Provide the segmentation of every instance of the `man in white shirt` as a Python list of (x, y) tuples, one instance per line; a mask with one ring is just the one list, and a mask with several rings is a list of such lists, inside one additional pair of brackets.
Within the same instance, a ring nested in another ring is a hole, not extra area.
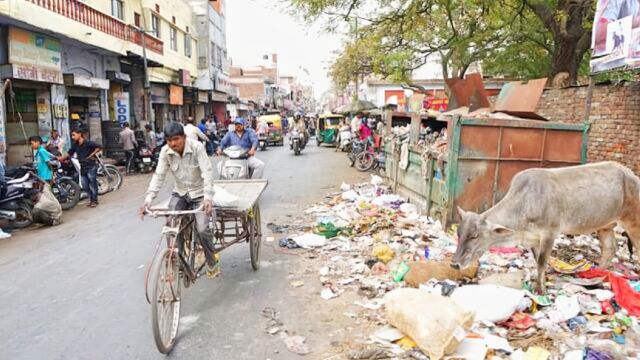
[(208, 138), (198, 127), (194, 125), (194, 121), (192, 117), (188, 117), (188, 118), (184, 127), (184, 132), (187, 138), (193, 140), (198, 141), (209, 142)]
[(207, 276), (213, 277), (219, 273), (219, 265), (217, 260), (210, 251), (206, 244), (211, 241), (211, 235), (206, 229), (209, 218), (214, 216), (213, 205), (214, 187), (213, 170), (211, 162), (203, 145), (198, 141), (187, 138), (183, 126), (177, 123), (170, 123), (165, 128), (165, 137), (167, 145), (163, 147), (160, 153), (157, 167), (147, 190), (144, 203), (140, 210), (140, 215), (144, 216), (146, 208), (149, 208), (164, 184), (167, 174), (172, 173), (174, 180), (174, 186), (169, 207), (173, 210), (184, 210), (195, 209), (202, 205), (205, 211), (195, 214), (196, 228), (203, 245), (205, 255), (209, 267)]

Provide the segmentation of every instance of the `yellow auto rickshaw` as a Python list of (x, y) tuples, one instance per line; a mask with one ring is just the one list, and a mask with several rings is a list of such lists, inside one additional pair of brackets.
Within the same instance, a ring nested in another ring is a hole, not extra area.
[(270, 145), (284, 146), (284, 141), (282, 123), (282, 117), (278, 114), (271, 114), (269, 115), (264, 115), (259, 117), (258, 120), (260, 122), (265, 122), (269, 127), (269, 136), (267, 142)]
[(344, 119), (344, 115), (334, 114), (325, 114), (319, 116), (317, 121), (316, 132), (316, 139), (318, 147), (321, 143), (331, 144), (335, 144), (338, 132), (342, 123)]

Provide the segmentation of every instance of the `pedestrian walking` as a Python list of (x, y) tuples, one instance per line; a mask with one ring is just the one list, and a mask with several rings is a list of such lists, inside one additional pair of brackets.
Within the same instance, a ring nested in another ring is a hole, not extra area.
[(121, 131), (119, 135), (119, 143), (122, 145), (125, 152), (126, 160), (126, 173), (129, 174), (131, 173), (131, 168), (132, 164), (135, 154), (135, 150), (138, 145), (136, 140), (134, 131), (130, 129), (129, 123), (125, 122)]
[(89, 207), (93, 208), (98, 205), (97, 165), (96, 160), (96, 155), (102, 150), (101, 146), (90, 140), (86, 139), (85, 135), (82, 129), (75, 129), (71, 131), (72, 145), (67, 154), (62, 156), (58, 157), (58, 161), (63, 161), (75, 155), (80, 163), (81, 167), (81, 184), (84, 191), (88, 193), (90, 201)]
[(151, 151), (153, 152), (157, 146), (157, 143), (156, 136), (152, 130), (151, 125), (147, 124), (146, 126), (145, 124), (144, 138), (145, 136), (145, 142)]

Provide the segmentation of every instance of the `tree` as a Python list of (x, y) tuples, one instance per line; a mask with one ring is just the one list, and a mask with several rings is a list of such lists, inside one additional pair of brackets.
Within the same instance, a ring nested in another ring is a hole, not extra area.
[(359, 66), (346, 55), (366, 55), (359, 73), (373, 73), (397, 79), (407, 78), (412, 70), (422, 65), (435, 54), (440, 57), (444, 77), (463, 76), (472, 64), (480, 61), (485, 69), (499, 75), (525, 77), (553, 76), (562, 72), (568, 73), (571, 82), (575, 84), (586, 53), (590, 46), (591, 20), (594, 14), (594, 3), (589, 0), (368, 0), (287, 0), (293, 13), (300, 15), (308, 21), (325, 20), (328, 28), (335, 30), (340, 21), (358, 18), (365, 24), (360, 30), (358, 39), (347, 43), (344, 51), (332, 68), (332, 74), (342, 74)]

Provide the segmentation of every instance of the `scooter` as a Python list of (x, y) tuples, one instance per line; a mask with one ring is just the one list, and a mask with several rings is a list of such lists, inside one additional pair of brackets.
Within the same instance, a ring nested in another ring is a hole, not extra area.
[(261, 134), (258, 134), (259, 147), (261, 151), (265, 151), (267, 147), (267, 142), (268, 138), (267, 134), (263, 133), (259, 133)]
[(301, 151), (304, 147), (304, 141), (303, 136), (297, 128), (293, 128), (290, 133), (289, 136), (289, 140), (290, 148), (294, 151), (294, 155), (300, 155)]
[(342, 151), (349, 151), (351, 150), (352, 138), (352, 134), (350, 128), (347, 126), (341, 128), (338, 134), (338, 136), (336, 140), (337, 142), (336, 149), (335, 151), (341, 150)]
[(252, 175), (248, 163), (249, 154), (247, 150), (239, 146), (231, 146), (223, 150), (225, 157), (218, 165), (219, 180), (231, 180), (250, 179)]

